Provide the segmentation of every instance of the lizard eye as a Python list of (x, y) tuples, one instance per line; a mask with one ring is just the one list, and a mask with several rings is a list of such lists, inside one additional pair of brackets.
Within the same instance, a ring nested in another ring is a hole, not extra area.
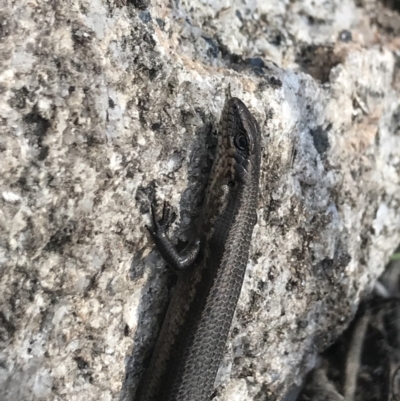
[(244, 151), (245, 150), (248, 148), (248, 142), (246, 137), (243, 133), (239, 133), (235, 136), (234, 140), (234, 144), (237, 149), (240, 150)]

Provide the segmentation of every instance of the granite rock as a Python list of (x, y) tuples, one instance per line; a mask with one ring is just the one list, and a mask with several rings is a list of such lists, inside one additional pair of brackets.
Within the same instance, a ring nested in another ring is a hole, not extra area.
[(362, 297), (370, 291), (400, 239), (400, 69), (399, 12), (388, 2), (366, 0), (222, 1), (68, 0), (61, 2), (4, 0), (0, 9), (0, 399), (5, 400), (131, 400), (157, 333), (174, 278), (158, 255), (143, 225), (149, 222), (149, 204), (154, 199), (169, 201), (176, 216), (170, 235), (178, 243), (184, 242), (199, 212), (213, 157), (219, 120), (228, 86), (234, 96), (241, 98), (259, 121), (264, 139), (258, 215), (245, 282), (216, 384), (215, 400), (279, 400), (294, 385), (300, 385), (306, 373), (317, 364), (318, 353), (328, 347), (349, 324)]

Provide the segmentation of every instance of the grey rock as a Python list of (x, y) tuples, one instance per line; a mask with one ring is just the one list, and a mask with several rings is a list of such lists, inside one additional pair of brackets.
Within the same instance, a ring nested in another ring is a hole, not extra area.
[[(379, 2), (330, 1), (204, 2), (191, 0), (178, 2), (79, 1), (49, 2), (5, 2), (0, 11), (0, 400), (98, 400), (131, 399), (162, 319), (173, 278), (155, 250), (143, 226), (149, 222), (148, 210), (151, 199), (167, 199), (177, 216), (170, 235), (176, 241), (185, 241), (200, 209), (215, 146), (215, 134), (227, 87), (247, 104), (260, 123), (263, 134), (263, 161), (258, 216), (246, 278), (217, 382), (216, 400), (278, 400), (294, 385), (300, 385), (306, 373), (315, 366), (317, 353), (327, 348), (348, 325), (361, 298), (370, 291), (400, 239), (400, 101), (400, 60), (396, 13), (388, 8), (384, 19), (375, 18), (383, 4)], [(339, 39), (345, 30), (351, 33), (351, 41)]]

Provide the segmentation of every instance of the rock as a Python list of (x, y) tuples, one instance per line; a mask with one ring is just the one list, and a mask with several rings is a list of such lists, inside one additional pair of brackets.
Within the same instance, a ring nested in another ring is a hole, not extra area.
[(217, 382), (215, 400), (278, 400), (315, 365), (317, 353), (327, 348), (349, 324), (363, 295), (368, 293), (400, 239), (400, 101), (400, 44), (396, 32), (399, 14), (378, 1), (335, 0), (328, 3), (307, 1), (231, 2), (99, 1), (30, 2), (22, 0), (1, 7), (0, 142), (0, 396), (1, 400), (42, 400), (46, 399), (91, 400), (131, 399), (157, 333), (174, 278), (165, 267), (143, 226), (149, 222), (149, 203), (155, 197), (169, 201), (177, 217), (170, 234), (175, 241), (186, 241), (188, 232), (199, 211), (215, 147), (218, 122), (228, 85), (233, 95), (242, 99), (259, 121), (263, 134), (263, 155), (258, 216), (246, 278)]

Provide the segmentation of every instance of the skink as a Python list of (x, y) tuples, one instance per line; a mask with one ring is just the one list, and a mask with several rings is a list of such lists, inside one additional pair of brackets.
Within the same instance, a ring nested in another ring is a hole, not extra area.
[(178, 278), (150, 363), (139, 386), (135, 401), (207, 401), (211, 395), (217, 371), (222, 358), (230, 327), (241, 289), (248, 260), (250, 243), (254, 226), (257, 220), (256, 210), (258, 198), (261, 154), (260, 129), (255, 119), (241, 100), (233, 97), (226, 100), (221, 117), (217, 149), (208, 187), (195, 238), (182, 252), (178, 253), (165, 234), (169, 223), (169, 209), (165, 207), (160, 221), (152, 207), (153, 226), (148, 228), (159, 251), (169, 266), (177, 272)]

